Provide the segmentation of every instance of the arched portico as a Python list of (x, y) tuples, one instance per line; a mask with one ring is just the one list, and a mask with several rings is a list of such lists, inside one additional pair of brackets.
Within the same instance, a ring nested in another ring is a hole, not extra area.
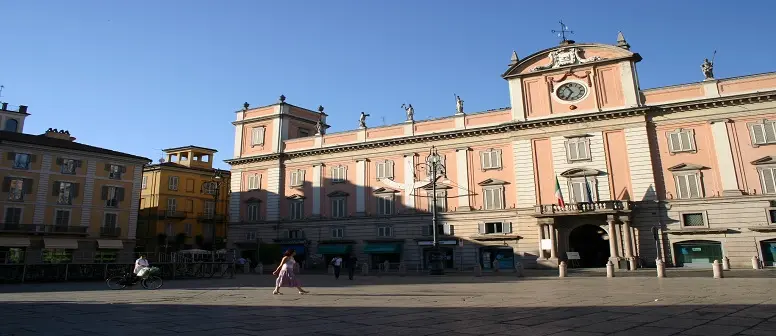
[(599, 225), (587, 224), (582, 224), (570, 230), (568, 237), (568, 252), (577, 252), (581, 258), (578, 262), (579, 266), (584, 268), (597, 267), (605, 267), (606, 264), (610, 257), (610, 253), (609, 242), (610, 236), (606, 230)]

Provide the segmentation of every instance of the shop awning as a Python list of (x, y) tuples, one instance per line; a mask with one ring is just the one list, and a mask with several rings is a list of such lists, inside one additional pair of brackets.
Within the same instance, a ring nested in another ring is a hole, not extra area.
[(27, 247), (30, 245), (30, 241), (28, 237), (0, 237), (0, 247)]
[(46, 238), (44, 238), (44, 244), (45, 248), (54, 249), (78, 249), (78, 241), (73, 239)]
[(99, 249), (119, 249), (117, 250), (123, 249), (123, 241), (121, 240), (97, 240)]
[(369, 254), (389, 254), (400, 253), (402, 245), (399, 243), (373, 243), (367, 244), (364, 248), (364, 253)]
[(283, 253), (290, 249), (295, 251), (297, 255), (304, 255), (306, 250), (304, 245), (281, 245), (282, 254)]
[(350, 254), (351, 249), (352, 249), (351, 245), (337, 244), (324, 244), (318, 246), (318, 254), (331, 255), (343, 255)]

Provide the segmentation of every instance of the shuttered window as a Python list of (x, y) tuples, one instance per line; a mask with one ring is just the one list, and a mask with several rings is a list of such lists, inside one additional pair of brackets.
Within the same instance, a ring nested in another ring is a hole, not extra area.
[(685, 199), (698, 198), (702, 197), (700, 178), (699, 173), (694, 173), (690, 174), (679, 174), (675, 176), (677, 199)]
[(752, 144), (757, 146), (758, 145), (763, 145), (776, 143), (776, 121), (763, 120), (762, 122), (752, 123), (749, 124), (750, 131), (751, 135)]
[(501, 150), (490, 149), (485, 151), (481, 152), (481, 167), (483, 170), (496, 169), (500, 169), (502, 166)]
[(252, 128), (251, 137), (251, 145), (254, 146), (261, 146), (264, 144), (265, 132), (265, 127), (261, 126), (262, 127), (256, 127)]
[(765, 194), (776, 194), (776, 167), (771, 167), (767, 168), (763, 168), (759, 169), (761, 183), (762, 193)]
[(690, 152), (696, 150), (695, 146), (694, 131), (692, 130), (680, 129), (668, 133), (669, 149), (671, 153)]

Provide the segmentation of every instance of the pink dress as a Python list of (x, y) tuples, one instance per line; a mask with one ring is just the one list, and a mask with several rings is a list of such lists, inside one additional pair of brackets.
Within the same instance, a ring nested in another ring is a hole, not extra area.
[(295, 268), (296, 264), (295, 260), (290, 256), (282, 266), (277, 278), (276, 283), (276, 287), (301, 287), (301, 282), (298, 278), (295, 273)]

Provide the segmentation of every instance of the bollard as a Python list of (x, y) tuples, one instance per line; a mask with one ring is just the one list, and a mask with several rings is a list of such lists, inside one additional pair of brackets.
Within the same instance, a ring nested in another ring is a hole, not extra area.
[(761, 265), (760, 260), (758, 256), (754, 256), (753, 258), (752, 256), (752, 265), (753, 269), (757, 270), (761, 269)]
[(635, 271), (636, 269), (636, 261), (635, 257), (631, 257), (633, 258), (628, 259), (629, 269), (631, 271)]
[(722, 267), (723, 271), (729, 271), (730, 269), (730, 263), (729, 258), (725, 256), (722, 260)]
[(516, 263), (515, 270), (517, 277), (523, 277), (524, 275), (524, 268), (522, 262), (517, 261), (519, 262)]
[(474, 268), (474, 273), (476, 277), (481, 277), (482, 275), (482, 268), (478, 263)]
[(608, 278), (612, 278), (615, 277), (614, 270), (614, 265), (611, 260), (609, 260), (606, 265), (606, 270), (607, 276)]
[(713, 265), (712, 263), (713, 274), (713, 278), (724, 278), (724, 277), (722, 269), (722, 265), (718, 260), (714, 260)]
[(406, 266), (402, 263), (401, 263), (399, 267), (399, 270), (400, 276), (405, 276), (407, 272)]
[(329, 265), (327, 268), (327, 274), (332, 275), (334, 274), (334, 270), (333, 266)]
[(567, 273), (567, 265), (565, 261), (561, 261), (559, 265), (559, 277), (562, 278), (566, 277)]
[(657, 275), (658, 278), (665, 278), (665, 265), (661, 259), (656, 259), (656, 263)]
[(369, 271), (369, 267), (367, 263), (363, 263), (362, 266), (361, 272), (362, 276), (364, 276), (368, 275)]
[(263, 274), (263, 270), (264, 268), (263, 264), (258, 264), (256, 268), (256, 272), (260, 275)]

